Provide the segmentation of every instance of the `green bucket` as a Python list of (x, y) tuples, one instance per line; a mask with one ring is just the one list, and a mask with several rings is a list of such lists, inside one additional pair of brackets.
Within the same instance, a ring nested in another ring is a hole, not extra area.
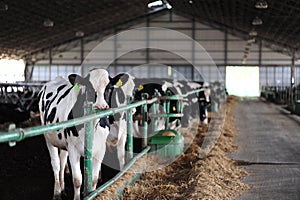
[(178, 131), (174, 130), (162, 130), (157, 132), (154, 136), (150, 137), (148, 143), (151, 148), (150, 152), (156, 153), (160, 158), (165, 159), (173, 159), (180, 155), (183, 151), (184, 145), (184, 138)]

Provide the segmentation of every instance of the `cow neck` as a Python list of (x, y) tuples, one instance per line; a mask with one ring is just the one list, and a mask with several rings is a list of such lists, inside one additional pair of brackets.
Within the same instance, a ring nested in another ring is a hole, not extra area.
[[(77, 118), (84, 116), (84, 104), (86, 99), (86, 95), (84, 90), (83, 92), (83, 88), (80, 88), (80, 89), (77, 96), (75, 103), (69, 113), (67, 119), (69, 120)], [(84, 125), (82, 124), (68, 128), (66, 128), (66, 130), (69, 136), (72, 134), (74, 135), (72, 136), (78, 137), (79, 135), (78, 131), (82, 129)], [(76, 95), (77, 92), (73, 89), (72, 92), (73, 94), (71, 95)]]

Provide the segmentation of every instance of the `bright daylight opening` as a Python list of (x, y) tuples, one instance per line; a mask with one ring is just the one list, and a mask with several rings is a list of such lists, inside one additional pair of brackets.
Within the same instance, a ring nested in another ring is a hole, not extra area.
[(25, 65), (24, 61), (20, 59), (20, 60), (2, 59), (0, 61), (0, 82), (3, 83), (14, 83), (18, 81), (23, 81), (25, 80), (24, 73)]
[(240, 96), (245, 97), (254, 97), (259, 96), (259, 67), (254, 67), (250, 66), (246, 67), (234, 66), (227, 66), (226, 69), (226, 86), (229, 94), (232, 95)]

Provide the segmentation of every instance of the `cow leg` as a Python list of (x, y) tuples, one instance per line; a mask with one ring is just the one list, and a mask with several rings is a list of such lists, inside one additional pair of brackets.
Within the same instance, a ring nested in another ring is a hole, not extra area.
[(204, 120), (203, 119), (203, 124), (206, 125), (208, 124), (208, 112), (206, 108), (205, 110), (205, 116), (206, 116)]
[(60, 199), (61, 197), (61, 189), (59, 177), (60, 165), (60, 160), (58, 152), (58, 148), (53, 146), (52, 144), (47, 141), (47, 139), (46, 138), (46, 143), (48, 148), (51, 160), (51, 163), (54, 174), (54, 181), (55, 179), (54, 188), (54, 192), (53, 199)]
[(69, 154), (69, 158), (71, 166), (72, 174), (73, 178), (74, 192), (74, 200), (80, 200), (80, 189), (82, 182), (82, 176), (80, 168), (80, 155), (76, 150), (75, 148), (71, 148)]
[(93, 157), (93, 169), (92, 176), (93, 176), (92, 180), (93, 178), (92, 183), (92, 190), (95, 190), (99, 179), (99, 175), (101, 176), (100, 172), (102, 160), (103, 159), (103, 157), (100, 161), (99, 158), (97, 158)]
[(119, 130), (119, 139), (117, 147), (118, 160), (119, 160), (120, 169), (121, 171), (124, 167), (125, 163), (125, 146), (127, 134), (126, 135), (126, 130), (125, 130), (127, 126), (126, 125), (126, 121), (122, 120), (120, 123)]
[(64, 150), (61, 150), (60, 153), (60, 179), (61, 191), (64, 191), (65, 187), (64, 177), (64, 173), (67, 162), (68, 154), (68, 152)]

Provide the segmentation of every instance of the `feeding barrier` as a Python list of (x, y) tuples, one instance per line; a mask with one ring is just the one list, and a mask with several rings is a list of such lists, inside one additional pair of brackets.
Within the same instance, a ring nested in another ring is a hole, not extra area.
[[(143, 100), (136, 102), (132, 102), (132, 97), (127, 97), (128, 101), (126, 106), (99, 111), (93, 110), (91, 102), (86, 102), (85, 107), (85, 116), (70, 120), (42, 126), (38, 126), (24, 129), (22, 128), (15, 128), (15, 126), (10, 126), (9, 131), (5, 132), (0, 132), (0, 143), (7, 143), (12, 147), (16, 145), (16, 143), (28, 138), (41, 135), (47, 132), (56, 131), (77, 125), (84, 124), (85, 132), (84, 151), (84, 200), (92, 199), (116, 181), (126, 172), (127, 172), (138, 159), (149, 152), (151, 148), (148, 145), (148, 126), (146, 118), (147, 114), (147, 106), (151, 104), (152, 115), (154, 120), (159, 117), (165, 117), (166, 119), (165, 126), (167, 130), (168, 128), (169, 117), (179, 117), (183, 116), (182, 113), (170, 113), (170, 100), (178, 100), (177, 109), (181, 110), (183, 98), (195, 93), (197, 94), (204, 89), (203, 88), (191, 91), (185, 94), (159, 97), (155, 97), (149, 100), (146, 99), (146, 95), (143, 95)], [(128, 162), (122, 171), (117, 174), (114, 178), (110, 180), (94, 191), (92, 191), (92, 157), (93, 135), (93, 121), (100, 118), (110, 116), (123, 111), (126, 111), (127, 116), (127, 142)], [(133, 124), (132, 109), (139, 106), (143, 107), (141, 108), (143, 117), (142, 119), (143, 129), (143, 144), (144, 149), (133, 158)], [(156, 107), (159, 101), (164, 101), (164, 105), (166, 113), (162, 114), (156, 112)], [(175, 132), (180, 138), (179, 145), (183, 146), (183, 139)], [(153, 130), (157, 130), (156, 123), (153, 123)], [(180, 150), (176, 149), (176, 153), (181, 153)], [(174, 157), (174, 152), (169, 153)], [(152, 143), (152, 146), (157, 144)], [(156, 140), (160, 140), (158, 137)]]

